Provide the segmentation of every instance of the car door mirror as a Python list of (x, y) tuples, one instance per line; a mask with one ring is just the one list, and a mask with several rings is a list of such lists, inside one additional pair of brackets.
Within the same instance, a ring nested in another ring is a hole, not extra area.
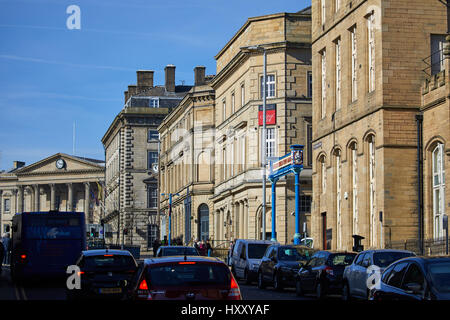
[(405, 291), (408, 293), (413, 294), (417, 294), (421, 292), (422, 290), (422, 286), (418, 283), (407, 283), (405, 286)]

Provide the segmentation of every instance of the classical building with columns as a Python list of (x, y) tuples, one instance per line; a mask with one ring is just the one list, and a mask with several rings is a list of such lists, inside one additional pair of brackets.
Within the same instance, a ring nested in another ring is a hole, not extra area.
[[(266, 84), (266, 155), (267, 159), (280, 157), (290, 152), (289, 145), (300, 144), (305, 146), (305, 163), (300, 178), (301, 234), (309, 233), (310, 202), (312, 194), (311, 171), (311, 115), (312, 110), (311, 37), (311, 14), (310, 7), (295, 13), (281, 13), (249, 18), (246, 22), (216, 55), (217, 73), (210, 85), (215, 91), (215, 142), (214, 193), (210, 199), (214, 206), (210, 227), (211, 236), (217, 240), (228, 240), (238, 238), (249, 238), (254, 239), (271, 238), (272, 222), (271, 184), (267, 179), (266, 194), (265, 234), (263, 236), (262, 153), (262, 122), (264, 55), (265, 50), (267, 71)], [(281, 243), (292, 243), (295, 231), (294, 213), (295, 209), (294, 175), (290, 175), (279, 180), (276, 186), (276, 214), (275, 221), (277, 240)]]
[(15, 161), (14, 168), (0, 174), (0, 195), (1, 231), (5, 233), (7, 226), (11, 225), (13, 215), (17, 213), (37, 211), (47, 211), (51, 210), (85, 212), (87, 223), (100, 223), (103, 213), (101, 202), (101, 192), (105, 174), (104, 161), (85, 158), (58, 153), (35, 163), (25, 166), (25, 162)]
[[(445, 166), (448, 162), (448, 95), (448, 72), (439, 73), (443, 68), (441, 49), (447, 26), (447, 11), (441, 1), (359, 0), (324, 1), (312, 0), (313, 117), (313, 199), (312, 221), (315, 244), (320, 249), (353, 250), (353, 235), (362, 236), (364, 248), (385, 248), (396, 242), (442, 235), (442, 216), (449, 207), (445, 201)], [(421, 117), (424, 124), (420, 128)]]
[(139, 245), (143, 251), (151, 247), (156, 237), (160, 237), (160, 223), (158, 206), (159, 202), (158, 175), (159, 135), (157, 129), (164, 118), (183, 98), (192, 87), (187, 85), (175, 85), (175, 65), (167, 65), (165, 69), (165, 85), (154, 86), (154, 70), (137, 70), (137, 85), (130, 85), (125, 93), (124, 107), (115, 118), (102, 138), (102, 143), (105, 150), (106, 172), (106, 197), (105, 201), (106, 213), (105, 221), (111, 225), (115, 244)]
[(171, 223), (172, 229), (171, 238), (181, 237), (184, 243), (188, 243), (193, 239), (206, 239), (210, 238), (211, 223), (213, 215), (213, 204), (210, 199), (214, 190), (214, 119), (214, 91), (209, 85), (212, 76), (205, 77), (205, 67), (199, 66), (194, 69), (195, 84), (179, 104), (164, 120), (158, 128), (161, 140), (160, 159), (160, 208), (164, 225), (168, 230), (169, 194), (173, 193)]

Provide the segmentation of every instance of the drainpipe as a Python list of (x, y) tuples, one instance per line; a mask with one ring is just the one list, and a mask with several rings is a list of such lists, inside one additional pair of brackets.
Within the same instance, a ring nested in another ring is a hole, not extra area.
[(417, 189), (418, 195), (418, 235), (419, 251), (420, 255), (424, 255), (423, 244), (423, 114), (416, 114), (417, 130), (417, 165), (418, 185)]

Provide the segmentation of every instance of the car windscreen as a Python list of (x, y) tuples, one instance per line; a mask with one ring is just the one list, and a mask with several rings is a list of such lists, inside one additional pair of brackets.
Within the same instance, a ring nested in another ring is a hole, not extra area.
[(133, 258), (130, 256), (123, 255), (119, 255), (105, 254), (106, 255), (91, 256), (85, 257), (83, 269), (89, 270), (108, 269), (128, 269), (132, 270), (136, 268), (136, 265)]
[(278, 254), (278, 258), (283, 261), (298, 261), (309, 260), (312, 255), (315, 254), (313, 250), (308, 248), (290, 247), (280, 247), (279, 250)]
[(167, 265), (155, 266), (147, 268), (147, 278), (151, 286), (156, 287), (188, 286), (190, 287), (197, 286), (205, 286), (214, 285), (229, 286), (231, 282), (230, 272), (226, 265), (216, 264), (184, 262)]
[(373, 264), (379, 267), (384, 268), (388, 266), (392, 263), (400, 259), (414, 255), (412, 253), (406, 252), (387, 251), (385, 252), (375, 252), (373, 255)]
[(328, 262), (329, 265), (332, 266), (346, 266), (352, 264), (353, 261), (356, 255), (357, 254), (347, 253), (337, 253), (339, 254), (334, 254), (330, 255)]
[(450, 262), (440, 262), (438, 263), (431, 263), (428, 267), (429, 273), (433, 284), (437, 291), (443, 293), (450, 293)]
[(261, 244), (249, 243), (248, 246), (248, 258), (251, 259), (260, 259), (263, 257), (266, 250), (269, 245), (270, 244)]
[(82, 229), (80, 218), (76, 217), (57, 217), (35, 216), (31, 216), (27, 218), (24, 228), (24, 236), (28, 239), (41, 239), (45, 240), (60, 239), (82, 239)]
[(197, 256), (199, 255), (197, 250), (195, 248), (191, 247), (171, 247), (169, 248), (164, 248), (162, 255), (165, 256), (185, 255), (193, 255)]

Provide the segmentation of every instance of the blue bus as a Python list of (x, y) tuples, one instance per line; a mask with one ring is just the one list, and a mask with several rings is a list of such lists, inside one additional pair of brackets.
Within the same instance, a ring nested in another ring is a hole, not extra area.
[(67, 266), (76, 264), (77, 259), (80, 257), (82, 251), (86, 249), (86, 229), (85, 216), (83, 212), (64, 212), (51, 211), (47, 212), (30, 212), (18, 213), (13, 217), (11, 247), (11, 275), (14, 281), (19, 281), (25, 278), (33, 278), (48, 277), (57, 278), (66, 276), (66, 272)]

